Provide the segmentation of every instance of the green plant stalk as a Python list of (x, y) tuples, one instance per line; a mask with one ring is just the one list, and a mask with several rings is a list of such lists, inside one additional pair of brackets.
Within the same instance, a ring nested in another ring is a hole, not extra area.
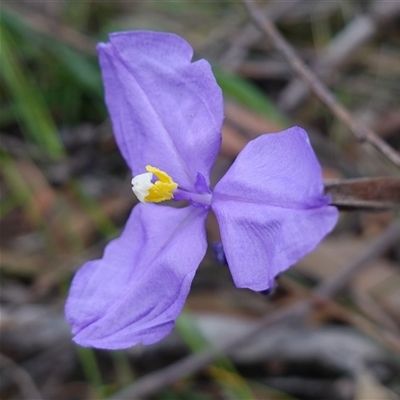
[[(242, 399), (251, 400), (255, 398), (250, 388), (243, 377), (241, 377), (231, 360), (225, 355), (221, 353), (219, 358), (213, 363), (211, 374), (225, 392), (229, 394), (234, 399)], [(211, 346), (201, 334), (197, 328), (195, 322), (188, 312), (183, 312), (177, 320), (176, 323), (176, 328), (178, 332), (191, 351), (195, 353), (202, 351), (207, 347)], [(229, 382), (222, 377), (230, 376)]]
[(112, 351), (111, 355), (113, 362), (117, 380), (120, 387), (124, 387), (132, 383), (135, 379), (135, 375), (132, 368), (130, 364), (128, 355), (123, 351)]
[(103, 384), (101, 375), (94, 351), (94, 350), (89, 348), (77, 347), (77, 351), (84, 374), (87, 380), (92, 386), (96, 393), (96, 398), (102, 399), (106, 398), (105, 388)]

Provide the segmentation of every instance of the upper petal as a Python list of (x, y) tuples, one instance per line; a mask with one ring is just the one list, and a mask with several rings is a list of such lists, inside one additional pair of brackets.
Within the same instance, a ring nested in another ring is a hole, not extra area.
[(223, 117), (223, 104), (221, 91), (214, 78), (209, 64), (204, 59), (191, 63), (193, 51), (186, 41), (173, 34), (140, 31), (110, 34), (110, 43), (101, 43), (98, 47), (108, 109), (111, 116), (115, 136), (122, 153), (134, 175), (144, 172), (145, 166), (149, 164), (167, 172), (183, 188), (193, 188), (197, 172), (201, 173), (208, 179), (210, 169), (219, 150), (221, 139), (221, 129)]
[(135, 206), (120, 237), (111, 242), (106, 248), (102, 259), (88, 262), (78, 271), (73, 280), (66, 306), (66, 316), (71, 325), (75, 340), (79, 345), (113, 349), (129, 347), (137, 343), (150, 344), (159, 340), (170, 332), (178, 315), (181, 311), (189, 291), (196, 270), (206, 251), (206, 242), (204, 224), (207, 213), (203, 210), (189, 207), (179, 209), (149, 204)]
[(220, 197), (227, 196), (232, 199), (254, 203), (260, 203), (291, 208), (310, 208), (329, 203), (327, 198), (322, 196), (324, 190), (321, 167), (310, 144), (307, 134), (304, 130), (298, 127), (293, 127), (279, 133), (262, 135), (256, 139), (249, 142), (242, 151), (225, 175), (218, 183), (213, 192)]
[(219, 223), (225, 253), (236, 285), (261, 291), (270, 287), (276, 275), (296, 262), (315, 247), (335, 226), (338, 216), (337, 208), (328, 205), (330, 199), (323, 195), (323, 184), (321, 168), (308, 140), (307, 134), (300, 128), (295, 127), (276, 134), (263, 135), (249, 143), (239, 155), (232, 166), (214, 189), (212, 206)]

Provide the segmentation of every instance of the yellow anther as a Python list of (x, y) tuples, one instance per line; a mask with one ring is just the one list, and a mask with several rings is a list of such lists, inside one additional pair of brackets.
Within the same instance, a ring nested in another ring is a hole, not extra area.
[(159, 180), (154, 183), (153, 186), (148, 189), (148, 194), (145, 198), (145, 202), (153, 202), (157, 203), (162, 201), (169, 200), (173, 198), (173, 192), (178, 186), (168, 174), (163, 171), (149, 165), (145, 167), (147, 171), (154, 174)]

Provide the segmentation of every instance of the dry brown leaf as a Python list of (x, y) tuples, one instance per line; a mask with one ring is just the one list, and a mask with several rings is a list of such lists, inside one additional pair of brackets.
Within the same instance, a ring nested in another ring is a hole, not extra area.
[(247, 138), (231, 125), (228, 123), (224, 123), (222, 130), (222, 138), (221, 151), (221, 155), (234, 159), (244, 147), (248, 143), (249, 139)]
[(352, 236), (331, 237), (324, 241), (312, 252), (307, 255), (297, 264), (296, 268), (314, 276), (319, 279), (326, 279), (335, 275), (346, 263), (357, 255), (362, 249), (365, 244), (363, 240), (357, 238)]
[(16, 253), (17, 252), (6, 249), (0, 249), (0, 254), (1, 266), (4, 272), (14, 275), (21, 276), (29, 276), (38, 275), (51, 268), (53, 264), (49, 259), (41, 255)]
[[(324, 280), (333, 276), (351, 260), (357, 256), (365, 245), (365, 240), (350, 236), (330, 238), (322, 242), (315, 250), (304, 257), (296, 266), (296, 268), (321, 280)], [(382, 259), (373, 262), (370, 267), (364, 270), (356, 276), (353, 282), (354, 287), (362, 292), (373, 292), (376, 296), (376, 288), (384, 282), (388, 280), (396, 279), (400, 273), (394, 264)]]
[(356, 391), (355, 395), (354, 400), (394, 400), (399, 399), (397, 395), (386, 387), (381, 384), (371, 373), (364, 368), (360, 368), (360, 369), (356, 376)]
[(274, 121), (269, 120), (262, 116), (239, 105), (232, 102), (225, 102), (225, 116), (228, 121), (244, 130), (249, 136), (253, 138), (259, 136), (260, 134), (267, 133), (278, 132), (284, 129), (284, 127), (278, 123)]

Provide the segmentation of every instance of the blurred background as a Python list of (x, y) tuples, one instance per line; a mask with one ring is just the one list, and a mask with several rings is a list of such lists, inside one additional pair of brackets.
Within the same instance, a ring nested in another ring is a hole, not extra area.
[[(342, 212), (337, 228), (315, 251), (277, 279), (275, 290), (267, 295), (234, 288), (228, 268), (217, 262), (211, 248), (197, 274), (185, 310), (172, 334), (156, 345), (119, 351), (101, 351), (80, 348), (71, 342), (70, 329), (64, 319), (63, 308), (72, 275), (87, 260), (100, 257), (106, 243), (118, 235), (136, 199), (131, 191), (130, 175), (116, 146), (103, 99), (103, 91), (95, 47), (109, 32), (140, 29), (173, 32), (185, 38), (195, 48), (195, 57), (209, 60), (225, 98), (225, 121), (221, 153), (212, 174), (216, 183), (248, 141), (265, 132), (276, 132), (293, 125), (303, 126), (308, 132), (327, 179), (337, 179), (399, 175), (398, 170), (374, 149), (361, 147), (343, 125), (303, 86), (280, 54), (253, 26), (241, 1), (45, 1), (15, 0), (1, 2), (0, 134), (1, 276), (0, 308), (1, 366), (0, 395), (1, 399), (71, 399), (140, 398), (133, 394), (124, 398), (121, 391), (184, 357), (195, 357), (207, 348), (222, 347), (280, 310), (292, 310), (299, 304), (313, 304), (306, 311), (261, 330), (187, 377), (185, 371), (171, 381), (161, 372), (153, 382), (165, 380), (158, 390), (145, 390), (139, 397), (164, 400), (201, 399), (395, 399), (400, 397), (400, 245), (395, 239), (349, 281), (344, 281), (333, 298), (315, 303), (315, 288), (333, 279), (383, 235), (396, 216), (396, 211), (374, 212), (355, 210)], [(400, 12), (399, 1), (264, 1), (257, 4), (276, 24), (304, 61), (328, 84), (339, 100), (394, 148), (400, 148)], [(211, 219), (208, 226), (210, 244), (219, 239), (215, 222)]]

